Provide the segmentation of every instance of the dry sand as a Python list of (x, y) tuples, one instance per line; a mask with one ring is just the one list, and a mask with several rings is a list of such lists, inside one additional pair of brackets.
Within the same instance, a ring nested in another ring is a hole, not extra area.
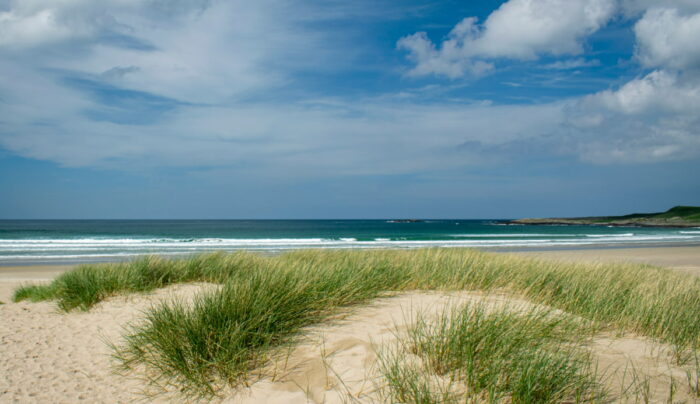
[(589, 249), (571, 250), (531, 251), (511, 253), (514, 254), (563, 261), (594, 262), (629, 262), (642, 263), (671, 268), (700, 276), (700, 245), (698, 246), (672, 247), (632, 248)]
[[(58, 313), (53, 303), (10, 303), (11, 291), (24, 280), (48, 280), (66, 268), (30, 268), (20, 269), (0, 268), (0, 300), (6, 302), (0, 308), (0, 402), (61, 402), (70, 403), (80, 401), (109, 403), (142, 401), (171, 402), (183, 401), (181, 397), (165, 395), (154, 398), (143, 395), (147, 388), (137, 372), (126, 375), (115, 374), (107, 341), (119, 342), (124, 326), (141, 318), (142, 312), (156, 302), (175, 296), (189, 298), (213, 285), (176, 285), (150, 294), (110, 298), (88, 312)], [(310, 328), (304, 341), (266, 369), (264, 377), (255, 377), (248, 388), (225, 391), (223, 402), (246, 403), (307, 403), (376, 402), (381, 399), (381, 383), (376, 367), (377, 351), (393, 345), (397, 334), (407, 327), (416, 312), (435, 314), (447, 306), (477, 300), (496, 305), (504, 302), (530, 304), (506, 296), (475, 293), (435, 293), (416, 292), (377, 300), (367, 307), (358, 307), (333, 322)], [(632, 335), (619, 336), (612, 335), (598, 337), (592, 345), (609, 382), (619, 390), (622, 379), (631, 383), (631, 374), (624, 371), (634, 367), (640, 376), (648, 376), (651, 402), (667, 402), (671, 376), (677, 383), (676, 401), (695, 402), (687, 393), (686, 374), (668, 359), (665, 349), (645, 339)], [(679, 249), (646, 249), (561, 251), (533, 254), (558, 259), (616, 260), (628, 259), (660, 264), (667, 263), (684, 270), (699, 271), (700, 248)]]

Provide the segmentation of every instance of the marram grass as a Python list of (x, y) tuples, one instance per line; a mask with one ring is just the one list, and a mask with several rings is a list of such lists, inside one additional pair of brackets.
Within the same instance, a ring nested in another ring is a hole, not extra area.
[[(395, 349), (380, 353), (380, 369), (387, 383), (389, 401), (407, 403), (448, 403), (473, 402), (538, 404), (568, 402), (603, 402), (607, 394), (600, 383), (590, 352), (585, 348), (583, 336), (591, 334), (586, 323), (569, 315), (539, 308), (524, 308), (505, 306), (493, 307), (480, 302), (446, 309), (434, 322), (419, 316)], [(406, 355), (417, 356), (417, 361), (406, 360)]]
[(170, 260), (155, 256), (151, 256), (124, 263), (82, 265), (57, 277), (53, 282), (47, 285), (25, 285), (15, 290), (13, 301), (29, 300), (33, 301), (56, 300), (62, 310), (69, 311), (74, 309), (87, 310), (107, 297), (120, 294), (152, 291), (175, 283), (202, 282), (222, 283), (232, 276), (230, 272), (252, 265), (259, 265), (260, 256), (242, 253), (226, 255), (219, 253), (198, 255), (185, 260)]
[(679, 360), (688, 360), (700, 344), (700, 278), (666, 269), (637, 264), (584, 264), (562, 263), (463, 249), (357, 251), (305, 250), (269, 257), (246, 253), (201, 255), (179, 261), (152, 257), (121, 264), (86, 265), (62, 275), (47, 286), (26, 285), (15, 292), (15, 300), (40, 300), (55, 299), (62, 310), (87, 309), (110, 295), (148, 291), (174, 283), (193, 282), (222, 283), (222, 288), (198, 296), (192, 305), (175, 302), (164, 303), (149, 311), (144, 322), (130, 331), (118, 353), (125, 366), (146, 365), (162, 377), (157, 382), (174, 382), (193, 392), (211, 394), (221, 384), (235, 384), (243, 380), (248, 372), (261, 364), (272, 349), (292, 341), (301, 328), (321, 321), (339, 308), (363, 303), (382, 294), (407, 290), (498, 290), (512, 293), (593, 321), (600, 325), (649, 336), (674, 346)]

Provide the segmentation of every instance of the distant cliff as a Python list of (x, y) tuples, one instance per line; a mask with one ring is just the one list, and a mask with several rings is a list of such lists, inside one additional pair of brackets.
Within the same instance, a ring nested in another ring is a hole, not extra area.
[(538, 225), (583, 225), (628, 226), (651, 227), (700, 227), (700, 207), (686, 206), (676, 206), (665, 212), (653, 213), (640, 213), (621, 216), (588, 217), (572, 218), (528, 218), (509, 221), (506, 223), (513, 224)]

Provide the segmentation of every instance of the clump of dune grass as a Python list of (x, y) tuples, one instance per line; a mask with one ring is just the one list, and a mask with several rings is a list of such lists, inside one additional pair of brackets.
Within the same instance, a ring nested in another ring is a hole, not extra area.
[[(398, 349), (381, 357), (380, 366), (389, 388), (392, 402), (411, 402), (432, 403), (485, 401), (489, 402), (530, 403), (588, 402), (602, 400), (606, 393), (596, 379), (595, 367), (589, 352), (584, 348), (582, 336), (589, 335), (590, 329), (586, 324), (570, 316), (541, 309), (518, 310), (514, 307), (490, 307), (481, 303), (445, 310), (436, 321), (427, 321), (422, 315), (410, 329)], [(421, 365), (405, 360), (408, 353), (420, 358)], [(435, 381), (448, 380), (447, 384)]]
[[(380, 383), (386, 383), (377, 390), (381, 399), (380, 402), (401, 403), (412, 403), (427, 404), (442, 403), (449, 404), (459, 402), (459, 388), (454, 381), (447, 377), (442, 377), (425, 369), (423, 364), (408, 360), (396, 351), (388, 353), (386, 351), (381, 353), (379, 357), (381, 374), (382, 378)], [(405, 355), (405, 350), (400, 352)]]
[(172, 260), (154, 256), (150, 256), (123, 263), (82, 265), (57, 277), (54, 281), (46, 285), (24, 285), (16, 290), (13, 297), (14, 301), (28, 300), (33, 301), (56, 300), (60, 309), (67, 311), (75, 309), (87, 310), (97, 303), (110, 296), (120, 294), (146, 292), (173, 284), (192, 282), (205, 282), (222, 283), (231, 277), (231, 272), (256, 264), (260, 257), (242, 252), (233, 254), (214, 253), (197, 255), (184, 260)]
[(21, 286), (14, 291), (13, 298), (14, 303), (24, 300), (28, 300), (34, 302), (56, 299), (57, 297), (55, 288), (48, 285), (39, 285), (27, 284)]
[(686, 375), (689, 389), (691, 393), (696, 398), (700, 398), (700, 356), (697, 351), (695, 351), (690, 361), (691, 362), (689, 367), (686, 371)]
[(638, 264), (580, 264), (553, 262), (465, 249), (424, 249), (420, 250), (341, 251), (305, 250), (269, 257), (248, 253), (206, 254), (177, 261), (151, 257), (120, 264), (87, 265), (62, 275), (49, 285), (27, 285), (16, 291), (15, 300), (56, 300), (62, 310), (87, 309), (110, 295), (148, 291), (175, 283), (192, 282), (210, 282), (224, 284), (220, 289), (198, 297), (192, 306), (176, 302), (165, 303), (149, 311), (143, 324), (131, 330), (119, 355), (126, 366), (146, 365), (161, 374), (161, 381), (172, 380), (185, 384), (192, 391), (211, 393), (217, 383), (235, 384), (264, 360), (266, 353), (293, 340), (302, 327), (321, 321), (341, 307), (365, 302), (384, 293), (411, 290), (477, 290), (506, 292), (591, 320), (600, 326), (649, 336), (674, 346), (678, 361), (688, 361), (700, 345), (700, 278), (666, 269)]
[(381, 294), (384, 290), (397, 288), (403, 279), (397, 272), (381, 266), (364, 265), (359, 261), (329, 263), (324, 265), (304, 260), (287, 260), (284, 264), (270, 265), (261, 270), (257, 268), (242, 269), (233, 273), (221, 289), (215, 293), (207, 293), (197, 296), (191, 306), (177, 301), (160, 305), (149, 312), (144, 322), (132, 329), (123, 346), (117, 349), (117, 355), (126, 369), (138, 364), (145, 364), (160, 374), (151, 380), (162, 386), (173, 383), (205, 395), (215, 393), (217, 382), (235, 384), (245, 379), (248, 373), (265, 362), (271, 350), (293, 340), (301, 328), (321, 321), (341, 307), (362, 303)]

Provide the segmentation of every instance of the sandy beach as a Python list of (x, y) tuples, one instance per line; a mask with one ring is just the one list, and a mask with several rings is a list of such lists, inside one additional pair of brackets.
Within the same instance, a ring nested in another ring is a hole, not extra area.
[(630, 262), (647, 264), (671, 268), (700, 276), (700, 246), (685, 246), (683, 247), (623, 248), (562, 250), (518, 252), (513, 254), (571, 262)]
[[(48, 267), (0, 267), (0, 316), (0, 402), (70, 402), (82, 401), (107, 403), (142, 401), (167, 402), (178, 401), (177, 396), (162, 395), (152, 398), (141, 374), (134, 372), (127, 375), (116, 374), (108, 342), (118, 343), (125, 326), (139, 320), (144, 310), (164, 299), (190, 299), (197, 293), (217, 286), (206, 284), (176, 285), (147, 294), (111, 297), (86, 312), (59, 313), (53, 303), (11, 303), (12, 290), (22, 283), (47, 281), (71, 267)], [(306, 403), (377, 402), (382, 398), (379, 378), (376, 369), (377, 352), (393, 345), (399, 332), (407, 327), (417, 312), (433, 315), (448, 306), (469, 301), (482, 301), (494, 306), (506, 302), (526, 306), (532, 304), (505, 295), (464, 292), (415, 292), (376, 300), (372, 304), (347, 311), (329, 323), (310, 328), (302, 342), (277, 361), (270, 363), (263, 376), (250, 380), (250, 387), (224, 393), (223, 402), (248, 403)], [(663, 352), (666, 348), (645, 338), (626, 334), (600, 336), (593, 341), (593, 350), (601, 365), (609, 373), (608, 383), (619, 384), (628, 366), (633, 366), (649, 377), (651, 402), (666, 402), (669, 377), (684, 381), (684, 371), (673, 364)], [(660, 247), (599, 250), (581, 250), (514, 253), (567, 261), (630, 261), (670, 267), (689, 273), (700, 274), (700, 247)], [(695, 400), (680, 389), (677, 398), (689, 402)]]
[(700, 403), (700, 0), (294, 1), (0, 0), (0, 403), (30, 403), (461, 404)]

